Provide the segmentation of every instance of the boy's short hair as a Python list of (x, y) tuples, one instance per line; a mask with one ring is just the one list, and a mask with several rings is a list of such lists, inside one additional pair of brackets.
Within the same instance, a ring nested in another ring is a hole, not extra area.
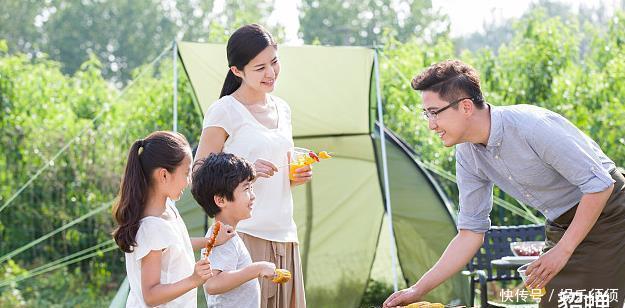
[(484, 100), (480, 85), (480, 80), (479, 75), (473, 67), (458, 60), (447, 60), (442, 62), (434, 64), (413, 78), (411, 85), (413, 89), (421, 91), (431, 91), (437, 93), (444, 100), (449, 102), (466, 97), (470, 98), (479, 110), (484, 107)]
[(199, 160), (194, 164), (191, 191), (194, 198), (209, 217), (214, 218), (221, 210), (215, 202), (214, 196), (224, 197), (229, 201), (234, 201), (234, 192), (238, 185), (245, 181), (253, 181), (256, 175), (252, 164), (247, 160), (228, 153), (211, 153), (208, 157)]

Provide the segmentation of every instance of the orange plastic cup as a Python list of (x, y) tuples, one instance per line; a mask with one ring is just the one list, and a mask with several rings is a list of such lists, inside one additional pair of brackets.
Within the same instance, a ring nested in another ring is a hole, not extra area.
[(311, 164), (310, 160), (308, 159), (310, 150), (305, 148), (294, 147), (290, 154), (289, 171), (289, 180), (295, 180), (294, 175), (296, 170), (305, 166)]

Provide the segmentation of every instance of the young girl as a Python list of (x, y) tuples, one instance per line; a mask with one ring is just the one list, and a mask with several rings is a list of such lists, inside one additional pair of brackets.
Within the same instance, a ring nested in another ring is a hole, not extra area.
[[(211, 275), (210, 263), (206, 260), (195, 261), (193, 250), (198, 250), (206, 244), (206, 238), (190, 239), (185, 225), (175, 205), (167, 200), (178, 200), (190, 181), (191, 150), (187, 141), (183, 135), (171, 132), (159, 131), (151, 134), (145, 139), (135, 141), (130, 150), (124, 175), (121, 184), (117, 203), (113, 206), (113, 214), (118, 225), (112, 234), (116, 243), (125, 254), (127, 274), (131, 290), (125, 307), (197, 307), (196, 288), (204, 283)], [(222, 243), (234, 234), (231, 229), (228, 235), (219, 237), (217, 242)]]
[(305, 308), (304, 289), (296, 226), (293, 217), (293, 204), (291, 192), (291, 186), (303, 184), (311, 180), (312, 174), (309, 166), (297, 169), (294, 180), (290, 181), (287, 168), (280, 172), (276, 166), (288, 164), (287, 154), (293, 147), (291, 124), (291, 112), (287, 103), (278, 97), (269, 94), (273, 90), (280, 71), (280, 65), (277, 54), (277, 45), (269, 32), (257, 24), (250, 24), (237, 29), (228, 40), (227, 53), (229, 68), (219, 100), (213, 103), (206, 112), (203, 129), (195, 160), (207, 157), (211, 153), (225, 152), (234, 154), (253, 162), (258, 179), (254, 183), (256, 198), (256, 205), (253, 210), (252, 218), (241, 221), (238, 225), (237, 232), (247, 247), (253, 262), (266, 261), (274, 263), (276, 267), (289, 270), (293, 275), (293, 279), (287, 283), (278, 285), (265, 281), (261, 281), (261, 307), (292, 308)]

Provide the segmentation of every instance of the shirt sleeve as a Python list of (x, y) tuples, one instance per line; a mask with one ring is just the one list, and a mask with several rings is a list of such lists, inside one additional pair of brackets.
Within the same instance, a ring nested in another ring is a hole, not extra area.
[(597, 150), (599, 146), (562, 116), (555, 114), (550, 114), (537, 122), (530, 135), (529, 141), (530, 145), (541, 159), (552, 167), (568, 181), (579, 188), (583, 194), (605, 191), (614, 181), (602, 164)]
[(237, 269), (238, 257), (238, 253), (234, 242), (235, 238), (232, 238), (225, 243), (221, 245), (213, 247), (213, 248), (209, 256), (209, 260), (211, 264), (211, 268), (215, 270), (226, 271), (232, 271)]
[(472, 170), (468, 162), (463, 159), (459, 149), (456, 153), (456, 175), (459, 192), (459, 210), (457, 226), (458, 230), (466, 229), (477, 232), (484, 233), (488, 231), (491, 225), (490, 214), (493, 202), (493, 184), (492, 182), (477, 175)]
[(203, 128), (214, 127), (220, 127), (224, 129), (228, 135), (232, 135), (234, 125), (232, 117), (224, 101), (220, 100), (212, 104), (206, 111), (203, 123)]
[(137, 244), (134, 248), (135, 258), (138, 261), (154, 250), (158, 251), (167, 249), (176, 243), (175, 232), (171, 227), (171, 226), (164, 221), (160, 221), (157, 219), (147, 219), (142, 222), (135, 238)]

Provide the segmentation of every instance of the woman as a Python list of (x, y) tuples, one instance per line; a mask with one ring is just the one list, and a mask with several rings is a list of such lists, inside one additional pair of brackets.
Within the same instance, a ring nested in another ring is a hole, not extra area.
[(196, 156), (196, 160), (206, 157), (211, 153), (228, 152), (253, 161), (258, 178), (254, 184), (256, 199), (252, 213), (252, 218), (241, 221), (238, 226), (238, 233), (243, 240), (254, 262), (267, 261), (275, 263), (277, 268), (289, 269), (294, 278), (286, 284), (278, 285), (261, 281), (261, 307), (305, 307), (304, 289), (296, 226), (293, 219), (293, 205), (290, 187), (311, 181), (312, 172), (309, 166), (296, 170), (293, 181), (289, 180), (288, 171), (288, 154), (293, 147), (290, 107), (281, 99), (268, 94), (273, 90), (281, 68), (277, 56), (277, 45), (269, 32), (259, 25), (251, 24), (240, 28), (228, 39), (227, 52), (229, 69), (219, 99), (210, 106), (206, 113), (201, 137)]

